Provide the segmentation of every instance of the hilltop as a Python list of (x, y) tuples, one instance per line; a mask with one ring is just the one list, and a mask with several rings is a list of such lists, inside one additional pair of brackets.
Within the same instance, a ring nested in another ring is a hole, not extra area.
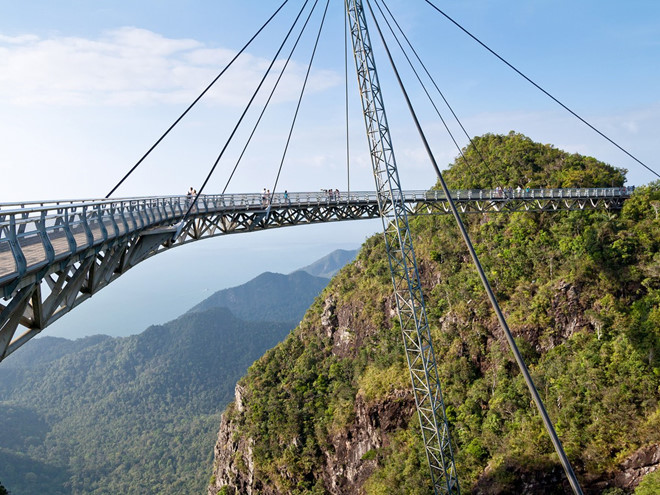
[(235, 316), (248, 321), (256, 321), (265, 320), (283, 322), (298, 322), (306, 310), (310, 306), (314, 299), (329, 282), (328, 278), (316, 277), (304, 271), (297, 271), (287, 275), (268, 272), (261, 274), (250, 281), (240, 286), (219, 291), (192, 308), (188, 313), (200, 312), (213, 307), (222, 307), (229, 308)]
[(311, 264), (300, 269), (300, 270), (308, 273), (311, 275), (330, 279), (344, 266), (355, 259), (359, 250), (348, 250), (338, 249)]
[[(660, 223), (650, 202), (660, 200), (660, 182), (636, 190), (621, 212), (591, 211), (470, 215), (464, 219), (482, 262), (568, 454), (587, 493), (629, 494), (643, 479), (637, 493), (654, 493), (659, 483), (657, 471), (660, 460)], [(381, 235), (372, 237), (362, 247), (356, 260), (342, 269), (309, 310), (296, 330), (252, 366), (237, 386), (234, 402), (223, 412), (209, 494), (349, 494), (430, 493), (431, 489), (392, 296), (389, 268)], [(479, 494), (549, 494), (570, 492), (562, 471), (451, 218), (443, 215), (413, 218), (411, 224), (443, 391), (451, 424), (462, 492)], [(445, 175), (451, 188), (530, 187), (606, 187), (625, 184), (625, 171), (577, 154), (570, 154), (515, 133), (478, 137), (465, 151), (468, 163), (456, 160)]]

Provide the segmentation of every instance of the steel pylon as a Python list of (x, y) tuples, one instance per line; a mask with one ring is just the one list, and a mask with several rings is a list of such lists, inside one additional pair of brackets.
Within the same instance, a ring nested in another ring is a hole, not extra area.
[(395, 297), (420, 425), (435, 494), (459, 494), (460, 490), (452, 448), (448, 422), (446, 415), (420, 280), (392, 143), (362, 1), (358, 0), (345, 0), (364, 116), (385, 240)]

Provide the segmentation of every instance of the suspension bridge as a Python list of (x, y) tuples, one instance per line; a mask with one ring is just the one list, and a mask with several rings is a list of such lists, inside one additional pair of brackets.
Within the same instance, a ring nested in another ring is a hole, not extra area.
[[(591, 209), (618, 210), (631, 193), (627, 188), (502, 190), (482, 189), (448, 190), (391, 55), (380, 25), (387, 26), (403, 52), (407, 52), (395, 30), (410, 44), (384, 0), (361, 0), (346, 0), (346, 39), (351, 41), (376, 192), (306, 192), (262, 194), (203, 194), (206, 185), (299, 21), (304, 24), (245, 146), (249, 144), (319, 1), (315, 1), (306, 16), (302, 15), (310, 2), (305, 1), (290, 29), (196, 196), (109, 198), (287, 4), (286, 0), (227, 66), (104, 199), (23, 202), (0, 204), (0, 355), (0, 362), (37, 334), (141, 262), (171, 248), (222, 235), (309, 224), (381, 218), (405, 350), (430, 472), (435, 493), (460, 494), (460, 489), (424, 303), (407, 217), (428, 214), (453, 214), (502, 327), (575, 493), (582, 493), (496, 301), (459, 215), (477, 213), (551, 212)], [(438, 176), (440, 189), (427, 191), (404, 191), (401, 186), (367, 23), (368, 13), (376, 28), (430, 160)], [(330, 1), (327, 1), (273, 190), (277, 185)], [(649, 168), (552, 96), (484, 45), (487, 49), (573, 115), (645, 167)], [(431, 2), (426, 2), (441, 14), (446, 15)], [(438, 110), (425, 88), (433, 107)]]

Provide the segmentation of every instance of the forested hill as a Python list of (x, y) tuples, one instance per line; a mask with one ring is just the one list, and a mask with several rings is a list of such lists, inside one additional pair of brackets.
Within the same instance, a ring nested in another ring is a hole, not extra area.
[[(0, 479), (14, 495), (84, 493), (184, 493), (200, 491), (208, 475), (213, 432), (219, 421), (219, 409), (232, 399), (235, 383), (255, 359), (278, 342), (295, 326), (295, 322), (246, 322), (235, 317), (225, 308), (213, 308), (203, 312), (187, 315), (164, 325), (151, 327), (140, 335), (123, 338), (110, 338), (42, 365), (0, 371)], [(46, 356), (53, 339), (36, 339), (33, 348)]]
[(311, 264), (300, 269), (300, 270), (318, 277), (331, 278), (344, 266), (348, 263), (354, 260), (357, 255), (358, 250), (350, 250), (338, 249)]
[(47, 337), (32, 340), (0, 364), (0, 480), (13, 495), (56, 494), (200, 494), (209, 480), (213, 447), (222, 410), (232, 399), (236, 382), (253, 362), (286, 336), (301, 319), (305, 311), (329, 280), (302, 272), (292, 275), (266, 274), (244, 285), (220, 293), (238, 296), (234, 300), (211, 296), (204, 306), (164, 325), (152, 326), (139, 335), (123, 338), (95, 336), (74, 341)]
[[(591, 211), (471, 215), (464, 218), (477, 251), (568, 454), (587, 494), (660, 493), (660, 293), (660, 182), (638, 188), (621, 212)], [(432, 493), (400, 335), (395, 316), (389, 270), (381, 235), (367, 240), (356, 261), (344, 268), (315, 302), (293, 334), (250, 367), (247, 376), (238, 383), (236, 400), (224, 413), (215, 454), (215, 468), (208, 494), (349, 494)], [(557, 494), (570, 492), (556, 457), (451, 217), (426, 216), (413, 219), (411, 224), (463, 492), (483, 494)], [(582, 155), (570, 154), (513, 133), (481, 136), (464, 151), (469, 163), (457, 160), (446, 174), (450, 187), (601, 187), (625, 184), (625, 172)]]
[(189, 312), (197, 312), (214, 307), (225, 307), (230, 309), (234, 315), (247, 321), (261, 321), (265, 320), (297, 323), (315, 298), (328, 283), (329, 279), (311, 275), (304, 271), (297, 271), (287, 275), (267, 272), (240, 286), (219, 291), (192, 308)]

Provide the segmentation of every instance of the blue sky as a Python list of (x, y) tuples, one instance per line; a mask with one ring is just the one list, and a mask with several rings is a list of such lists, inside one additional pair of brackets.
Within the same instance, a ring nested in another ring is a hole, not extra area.
[[(0, 202), (33, 199), (104, 196), (281, 2), (260, 0), (224, 1), (28, 0), (21, 2), (0, 0)], [(512, 0), (503, 3), (483, 0), (435, 0), (437, 5), (555, 96), (656, 170), (660, 121), (660, 2), (653, 0), (610, 1)], [(379, 227), (379, 222), (354, 223), (292, 229), (206, 241), (145, 262), (55, 325), (48, 333), (69, 336), (85, 333), (133, 333), (176, 316), (210, 292), (246, 281), (264, 270), (289, 271), (306, 264), (337, 247), (355, 247)], [(387, 1), (471, 135), (514, 130), (566, 150), (586, 154), (629, 170), (629, 183), (642, 185), (654, 177), (530, 86), (420, 0)], [(291, 0), (282, 15), (219, 85), (118, 192), (118, 196), (184, 193), (190, 185), (199, 186), (302, 1)], [(280, 184), (290, 190), (346, 189), (343, 113), (343, 1), (331, 0), (330, 14)], [(273, 106), (229, 191), (258, 191), (273, 184), (289, 122), (311, 49), (311, 29)], [(403, 186), (408, 189), (427, 188), (435, 181), (380, 49), (375, 48)], [(354, 76), (351, 72), (351, 188), (373, 189)], [(440, 165), (451, 163), (457, 152), (411, 81), (409, 85)], [(240, 147), (233, 145), (206, 192), (220, 191)], [(90, 319), (101, 311), (107, 319), (90, 330)]]

